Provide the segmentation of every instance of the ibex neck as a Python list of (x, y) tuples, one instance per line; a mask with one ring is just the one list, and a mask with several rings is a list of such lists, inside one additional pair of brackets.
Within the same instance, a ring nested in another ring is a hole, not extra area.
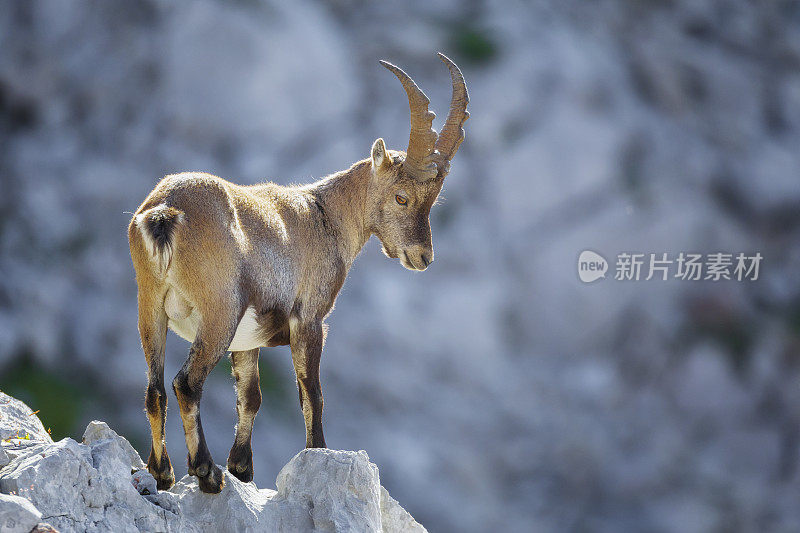
[(344, 260), (348, 266), (352, 263), (371, 235), (368, 225), (367, 202), (368, 190), (371, 177), (371, 161), (367, 159), (356, 163), (348, 169), (334, 174), (308, 186), (309, 190), (322, 205), (326, 216), (331, 223), (336, 234)]

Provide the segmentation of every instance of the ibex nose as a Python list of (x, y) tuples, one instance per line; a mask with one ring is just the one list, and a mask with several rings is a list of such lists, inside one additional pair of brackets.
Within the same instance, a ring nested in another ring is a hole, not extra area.
[(405, 255), (410, 265), (405, 265), (417, 270), (425, 270), (433, 261), (433, 250), (423, 245), (414, 245), (405, 249)]
[(432, 253), (429, 255), (425, 253), (421, 254), (421, 259), (423, 263), (426, 268), (432, 263), (433, 259), (432, 260), (433, 255)]

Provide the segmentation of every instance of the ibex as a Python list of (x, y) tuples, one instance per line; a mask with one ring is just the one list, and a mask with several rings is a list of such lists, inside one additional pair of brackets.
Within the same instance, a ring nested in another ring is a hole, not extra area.
[(197, 477), (202, 492), (218, 493), (225, 484), (221, 470), (213, 461), (204, 437), (198, 407), (205, 379), (227, 351), (231, 352), (232, 372), (236, 386), (238, 418), (234, 442), (226, 462), (229, 472), (246, 483), (253, 479), (251, 436), (255, 416), (261, 403), (258, 363), (259, 347), (290, 345), (306, 432), (306, 447), (325, 447), (322, 423), (323, 398), (320, 385), (319, 367), (326, 331), (324, 322), (357, 255), (373, 233), (381, 240), (384, 254), (412, 270), (425, 270), (433, 260), (429, 213), (440, 192), (451, 161), (464, 138), (468, 92), (460, 69), (442, 53), (438, 55), (450, 70), (453, 90), (449, 113), (440, 134), (431, 128), (435, 114), (429, 111), (429, 99), (403, 70), (385, 61), (380, 63), (398, 77), (409, 97), (411, 129), (407, 152), (388, 150), (380, 137), (372, 144), (371, 157), (309, 185), (285, 187), (270, 182), (243, 187), (206, 173), (190, 172), (165, 176), (138, 208), (127, 230), (138, 289), (138, 326), (149, 371), (145, 402), (153, 442), (147, 465), (161, 491), (174, 485), (174, 473), (166, 449), (164, 432), (167, 398), (164, 383), (164, 346), (168, 327), (191, 343), (190, 354), (171, 384), (178, 401), (188, 452), (188, 473)]

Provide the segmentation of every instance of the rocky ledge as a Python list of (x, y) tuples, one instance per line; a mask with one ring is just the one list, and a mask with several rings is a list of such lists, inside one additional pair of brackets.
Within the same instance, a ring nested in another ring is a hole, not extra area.
[(0, 392), (0, 533), (58, 532), (152, 532), (284, 531), (425, 532), (424, 528), (392, 498), (380, 484), (378, 469), (364, 452), (311, 449), (301, 451), (278, 473), (276, 490), (257, 488), (254, 483), (243, 483), (225, 471), (226, 485), (219, 495), (201, 493), (194, 477), (185, 476), (168, 491), (156, 492), (154, 480), (131, 444), (101, 421), (88, 424), (81, 443), (69, 438), (54, 443), (37, 417), (24, 403)]

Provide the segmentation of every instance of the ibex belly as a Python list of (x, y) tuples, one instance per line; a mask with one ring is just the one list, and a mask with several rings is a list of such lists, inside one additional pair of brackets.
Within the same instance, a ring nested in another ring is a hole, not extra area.
[[(170, 288), (165, 299), (165, 311), (169, 319), (168, 325), (176, 334), (190, 342), (194, 342), (201, 320), (201, 314), (174, 288)], [(227, 351), (245, 351), (260, 347), (266, 346), (271, 335), (257, 320), (257, 315), (253, 307), (248, 307), (239, 323), (233, 339)]]

